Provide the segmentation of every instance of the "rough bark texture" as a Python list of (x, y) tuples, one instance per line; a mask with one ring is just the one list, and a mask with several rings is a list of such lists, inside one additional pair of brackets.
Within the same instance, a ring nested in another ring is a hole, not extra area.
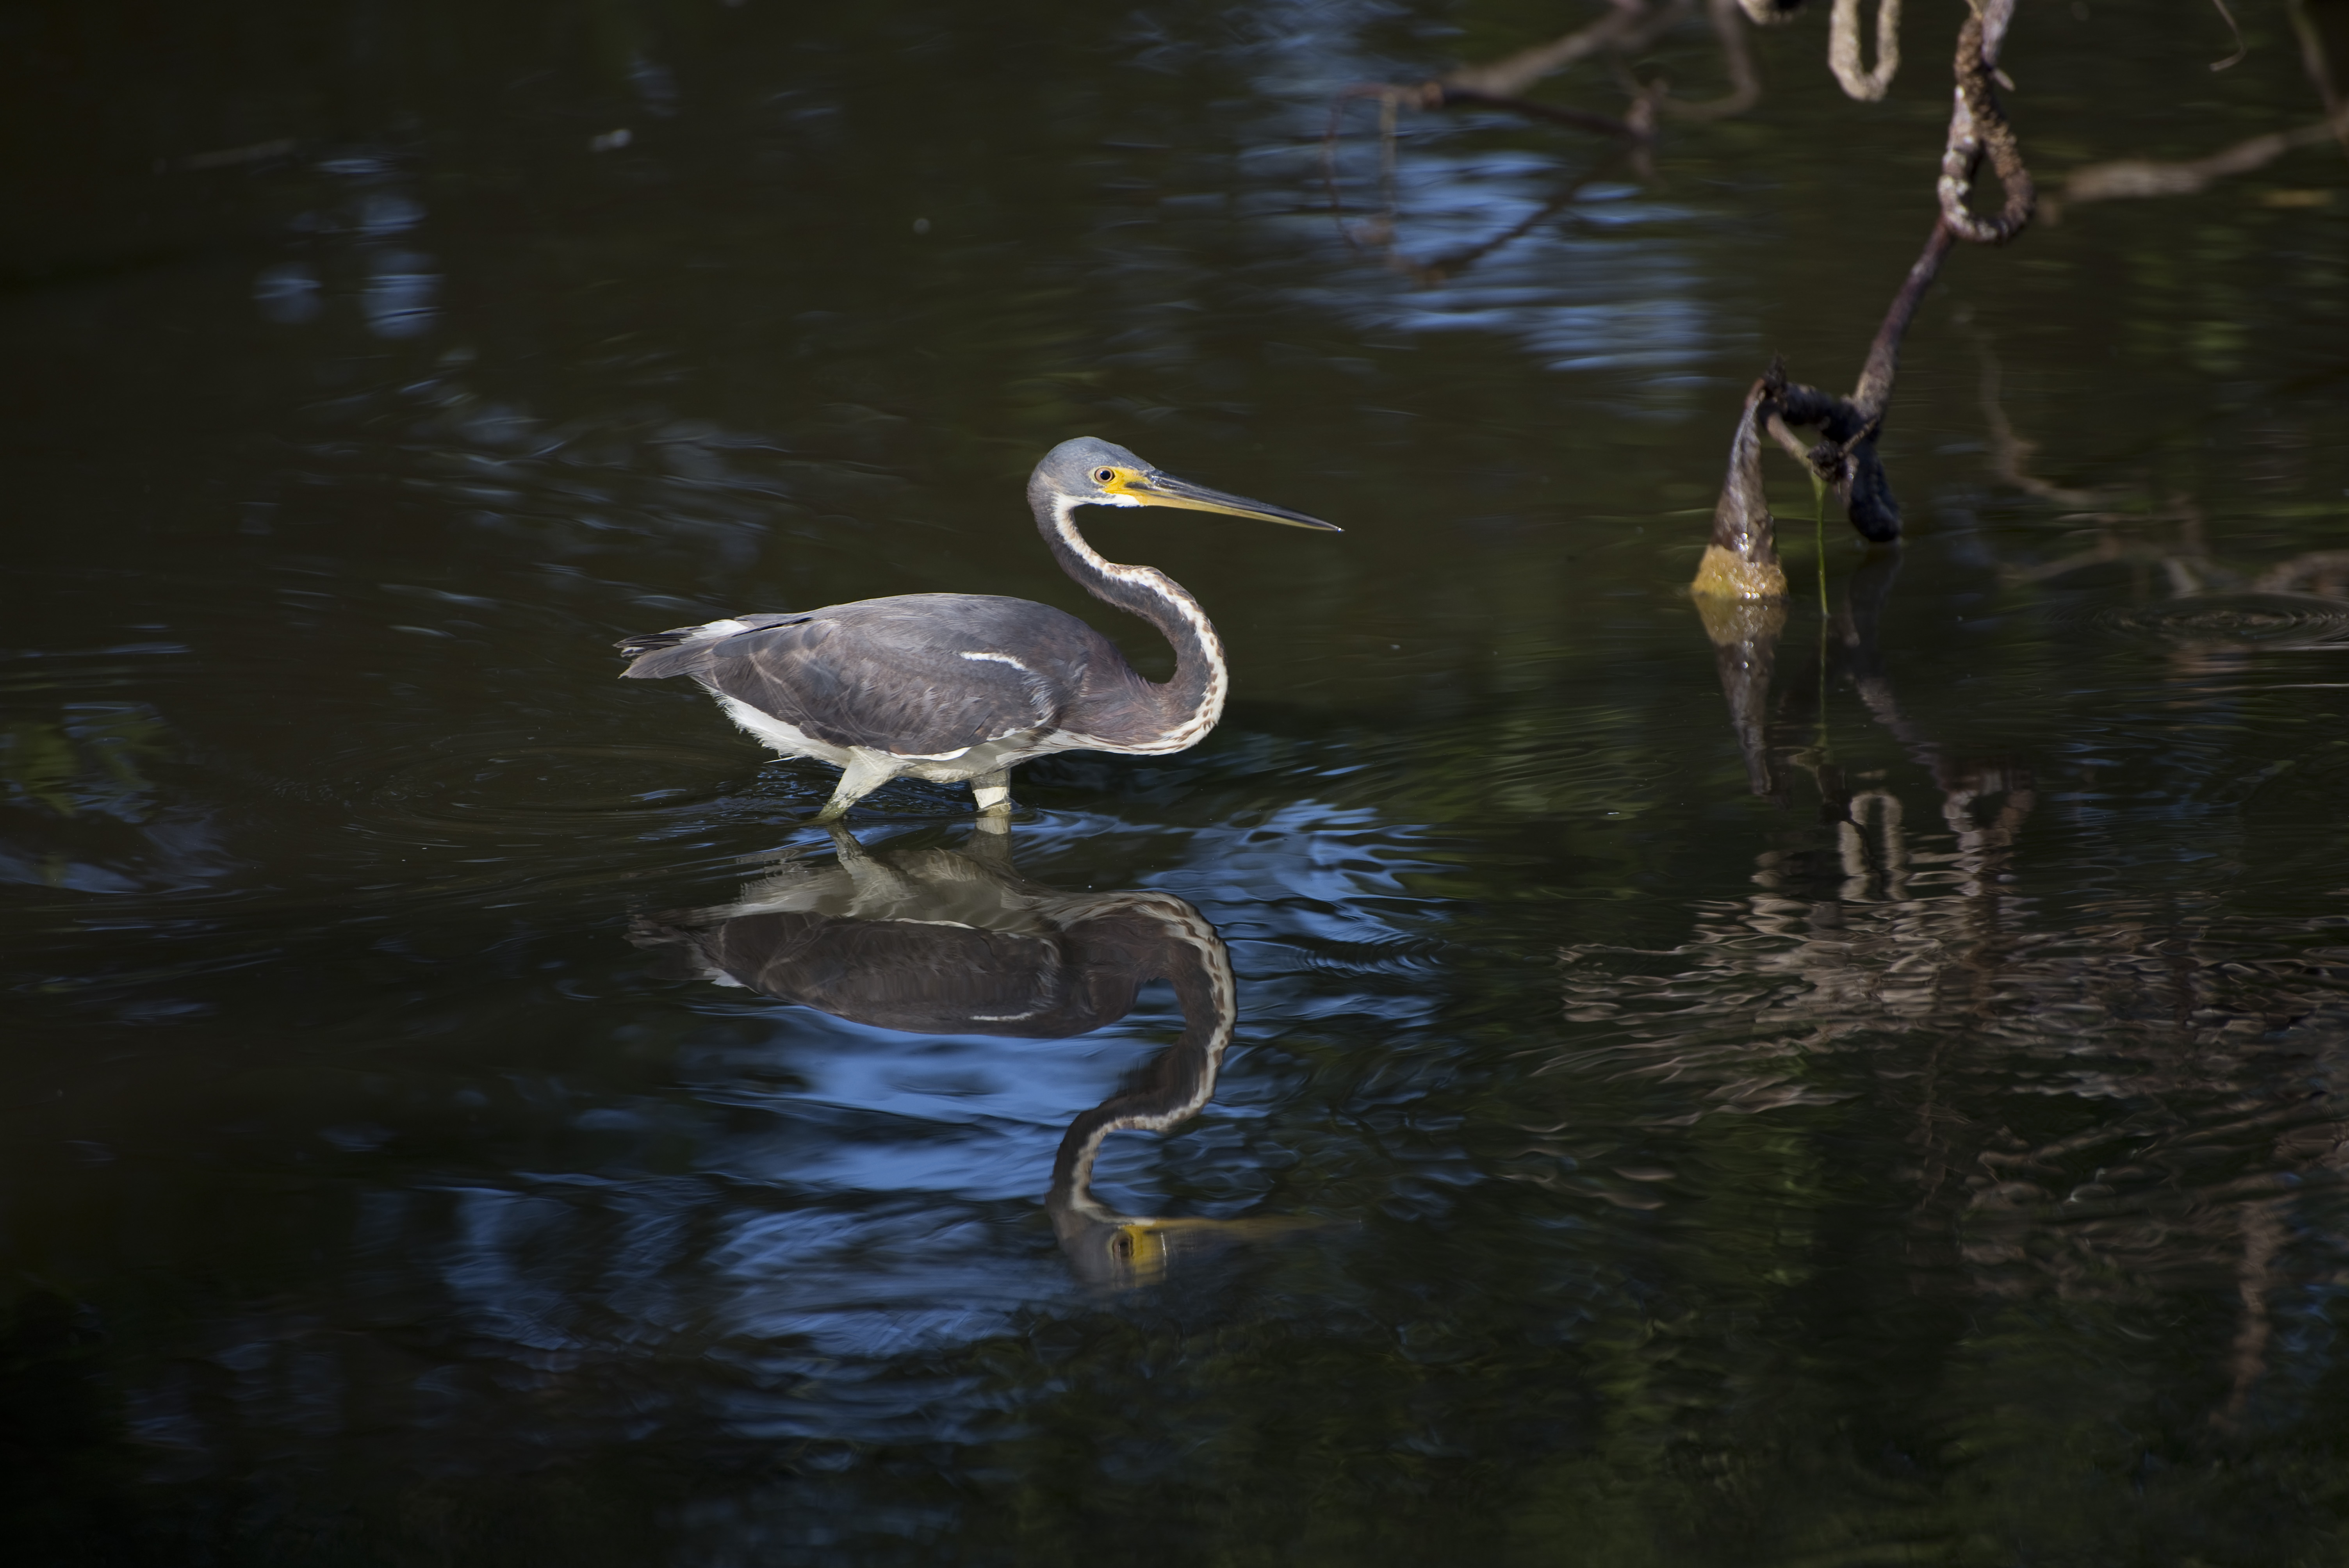
[[(1846, 398), (1787, 378), (1777, 363), (1750, 391), (1733, 439), (1732, 455), (1711, 541), (1692, 587), (1698, 594), (1753, 598), (1784, 593), (1760, 466), (1762, 436), (1768, 433), (1833, 489), (1855, 531), (1871, 542), (1889, 542), (1900, 535), (1901, 517), (1877, 446), (1897, 377), (1900, 346), (1925, 294), (1958, 240), (2004, 244), (2028, 225), (2035, 201), (2033, 184), (1992, 86), (1997, 57), (2013, 10), (2013, 0), (1993, 0), (1961, 23), (1953, 66), (1954, 100), (1937, 191), (1942, 211), (1879, 325), (1852, 393)], [(1983, 218), (1967, 207), (1967, 196), (1985, 158), (1999, 176), (2004, 201), (1997, 215)], [(1805, 450), (1791, 434), (1790, 426), (1816, 429), (1817, 443)]]

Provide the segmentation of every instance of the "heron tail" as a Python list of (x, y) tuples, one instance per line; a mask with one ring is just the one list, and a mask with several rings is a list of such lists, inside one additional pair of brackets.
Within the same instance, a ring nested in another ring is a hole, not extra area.
[(615, 645), (630, 663), (622, 677), (653, 679), (698, 673), (705, 665), (707, 654), (715, 645), (735, 635), (806, 619), (801, 614), (770, 613), (724, 618), (705, 624), (624, 637)]

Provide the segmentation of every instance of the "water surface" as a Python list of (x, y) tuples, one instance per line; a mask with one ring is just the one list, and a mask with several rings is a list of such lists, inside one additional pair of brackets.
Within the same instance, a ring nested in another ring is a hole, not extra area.
[[(1805, 379), (1844, 387), (1930, 221), (1953, 10), (1927, 8), (1886, 102), (1847, 103), (1824, 69), (1822, 18), (1758, 36), (1767, 96), (1744, 120), (1671, 127), (1647, 182), (1565, 132), (1480, 115), (1405, 118), (1392, 250), (1350, 245), (1329, 210), (1318, 149), (1334, 91), (1503, 54), (1576, 18), (1489, 5), (374, 5), (28, 7), (9, 15), (0, 278), (12, 505), (0, 598), (0, 1297), (11, 1535), (50, 1563), (2300, 1563), (2341, 1553), (2349, 1108), (2349, 206), (2337, 150), (2316, 147), (2188, 200), (2082, 207), (2004, 250), (1956, 255), (1917, 321), (1884, 446), (1909, 540), (1869, 560), (1774, 455), (1794, 598), (1741, 736), (1689, 580), (1745, 387), (1776, 352)], [(1019, 504), (1035, 458), (1077, 433), (1345, 525), (1342, 539), (1169, 512), (1100, 513), (1092, 537), (1189, 585), (1231, 645), (1236, 700), (1206, 744), (1167, 759), (1070, 757), (1023, 769), (1009, 835), (978, 832), (962, 789), (893, 784), (837, 840), (808, 826), (826, 770), (770, 759), (691, 691), (616, 681), (613, 638), (714, 614), (929, 590), (1017, 593), (1085, 614), (1159, 674), (1168, 655), (1057, 574)], [(2026, 6), (2005, 60), (2041, 178), (2106, 156), (2189, 157), (2315, 118), (2283, 21), (2246, 16), (2251, 46), (2088, 6)], [(1337, 172), (1353, 223), (1376, 205), (1372, 112), (1360, 107)], [(1647, 63), (1703, 97), (1721, 67), (1693, 26)], [(1621, 99), (1588, 65), (1545, 92), (1612, 112)]]

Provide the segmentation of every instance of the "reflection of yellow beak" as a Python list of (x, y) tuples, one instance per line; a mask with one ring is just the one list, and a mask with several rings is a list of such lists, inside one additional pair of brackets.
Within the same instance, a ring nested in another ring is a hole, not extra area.
[(1188, 1242), (1236, 1242), (1270, 1239), (1318, 1227), (1325, 1222), (1309, 1218), (1265, 1218), (1222, 1220), (1201, 1218), (1145, 1218), (1120, 1223), (1109, 1243), (1110, 1253), (1130, 1284), (1154, 1283), (1164, 1276), (1174, 1255)]
[(1319, 531), (1343, 531), (1332, 524), (1291, 510), (1216, 490), (1154, 470), (1119, 469), (1114, 480), (1102, 487), (1105, 491), (1141, 505), (1204, 511)]
[(1158, 1232), (1156, 1222), (1142, 1221), (1121, 1225), (1111, 1242), (1111, 1252), (1121, 1270), (1137, 1283), (1154, 1281), (1164, 1274), (1169, 1248), (1167, 1238)]

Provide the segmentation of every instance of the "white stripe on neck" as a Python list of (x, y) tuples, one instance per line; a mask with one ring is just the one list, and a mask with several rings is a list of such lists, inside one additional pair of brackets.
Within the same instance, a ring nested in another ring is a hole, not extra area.
[(1055, 532), (1079, 558), (1105, 578), (1142, 589), (1172, 608), (1195, 635), (1207, 668), (1207, 679), (1197, 707), (1161, 738), (1142, 743), (1109, 742), (1067, 731), (1070, 739), (1088, 748), (1138, 755), (1165, 754), (1189, 748), (1214, 728), (1220, 717), (1228, 691), (1228, 666), (1220, 639), (1195, 598), (1158, 569), (1112, 562), (1092, 548), (1078, 531), (1072, 512), (1081, 502), (1075, 497), (1056, 494), (1052, 504)]

